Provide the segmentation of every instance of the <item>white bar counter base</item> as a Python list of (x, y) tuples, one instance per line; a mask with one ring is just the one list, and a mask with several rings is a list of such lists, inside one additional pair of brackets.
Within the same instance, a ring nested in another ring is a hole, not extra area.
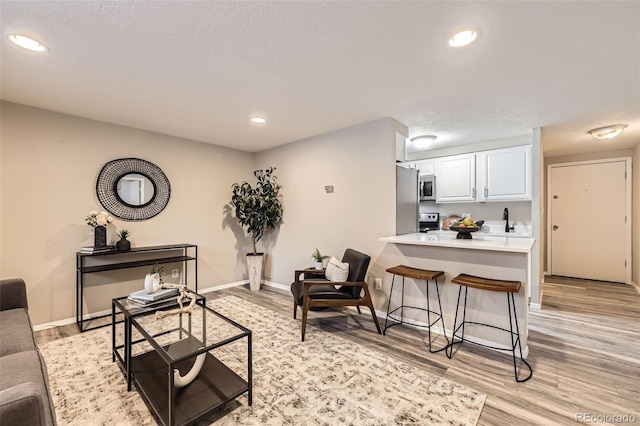
[[(524, 359), (528, 354), (528, 311), (531, 277), (531, 252), (536, 240), (525, 235), (497, 236), (482, 232), (475, 232), (472, 239), (457, 239), (455, 231), (442, 230), (378, 238), (382, 242), (388, 243), (383, 250), (386, 268), (404, 264), (412, 267), (445, 272), (445, 277), (439, 279), (443, 315), (447, 337), (451, 339), (459, 286), (451, 283), (451, 279), (462, 273), (493, 279), (522, 281), (523, 285), (519, 293), (514, 295)], [(506, 293), (486, 291), (469, 288), (466, 320), (488, 324), (509, 329), (509, 317)], [(488, 327), (470, 325), (465, 328), (465, 339), (487, 345), (506, 348), (511, 346), (509, 333)], [(426, 291), (424, 282), (405, 278), (404, 305), (426, 306)], [(397, 276), (390, 311), (401, 304), (402, 278)], [(404, 316), (417, 323), (427, 323), (426, 313), (408, 309)], [(385, 294), (385, 308), (390, 294), (392, 275), (385, 274), (383, 287)], [(430, 289), (430, 307), (437, 307), (435, 292)], [(461, 322), (464, 295), (462, 294), (458, 318)], [(513, 370), (507, 368), (503, 374), (512, 376)], [(393, 336), (393, 328), (387, 331), (388, 338)], [(510, 353), (505, 352), (505, 360), (510, 361)], [(444, 342), (440, 337), (433, 345)], [(442, 332), (434, 326), (431, 331)]]

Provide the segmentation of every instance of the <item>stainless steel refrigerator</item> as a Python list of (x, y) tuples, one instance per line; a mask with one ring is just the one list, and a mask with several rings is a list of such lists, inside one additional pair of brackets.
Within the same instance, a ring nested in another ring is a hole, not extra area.
[(419, 171), (415, 169), (404, 168), (400, 166), (396, 166), (396, 235), (414, 233), (418, 232), (419, 191), (418, 193), (419, 175)]

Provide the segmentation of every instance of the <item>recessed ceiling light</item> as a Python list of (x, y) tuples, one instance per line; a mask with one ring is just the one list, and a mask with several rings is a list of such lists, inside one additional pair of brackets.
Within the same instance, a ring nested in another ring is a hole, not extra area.
[(266, 119), (262, 117), (258, 116), (255, 116), (250, 119), (251, 122), (257, 124), (262, 124), (266, 123)]
[(21, 35), (15, 34), (9, 34), (8, 36), (9, 40), (18, 46), (31, 51), (38, 52), (48, 52), (49, 48), (43, 44), (29, 37)]
[(411, 138), (410, 141), (412, 143), (417, 147), (415, 148), (423, 149), (429, 146), (429, 144), (436, 140), (438, 136), (432, 135), (420, 135)]
[(617, 125), (613, 125), (595, 129), (589, 131), (588, 133), (596, 138), (601, 139), (611, 139), (617, 136), (628, 126), (623, 124), (619, 124)]
[(449, 45), (453, 47), (460, 47), (468, 45), (476, 39), (478, 35), (478, 31), (470, 29), (469, 30), (465, 30), (457, 33), (449, 39)]

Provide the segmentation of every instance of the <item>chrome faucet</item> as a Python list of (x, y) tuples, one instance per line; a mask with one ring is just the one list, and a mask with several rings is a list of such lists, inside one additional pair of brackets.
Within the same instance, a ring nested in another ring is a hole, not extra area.
[(508, 208), (504, 208), (503, 215), (502, 219), (506, 221), (505, 224), (505, 232), (508, 233), (515, 228), (509, 226), (509, 213)]

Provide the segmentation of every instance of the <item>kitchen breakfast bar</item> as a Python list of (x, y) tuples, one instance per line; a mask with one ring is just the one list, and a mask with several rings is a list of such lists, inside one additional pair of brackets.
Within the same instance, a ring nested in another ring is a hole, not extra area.
[[(519, 236), (496, 236), (480, 232), (474, 234), (472, 239), (456, 239), (456, 232), (443, 230), (425, 233), (416, 233), (379, 238), (379, 241), (387, 243), (384, 252), (385, 259), (391, 265), (402, 265), (433, 271), (443, 271), (445, 276), (438, 279), (442, 312), (447, 338), (451, 340), (460, 286), (450, 281), (460, 274), (465, 274), (498, 280), (520, 281), (523, 285), (513, 298), (517, 315), (523, 358), (527, 358), (528, 316), (531, 276), (531, 252), (536, 239)], [(466, 312), (466, 321), (492, 325), (509, 330), (510, 307), (503, 291), (485, 291), (469, 288)], [(464, 340), (498, 348), (512, 348), (510, 334), (495, 328), (470, 324), (464, 328)], [(407, 279), (402, 296), (395, 291), (390, 296), (390, 310), (399, 305), (414, 306), (426, 306), (427, 293), (424, 281)], [(409, 309), (402, 315), (415, 324), (427, 324), (427, 315), (423, 312)], [(433, 288), (429, 294), (431, 307), (439, 305)], [(442, 332), (435, 324), (431, 331)], [(391, 276), (385, 276), (385, 282), (391, 282)], [(461, 321), (461, 312), (456, 325)]]

